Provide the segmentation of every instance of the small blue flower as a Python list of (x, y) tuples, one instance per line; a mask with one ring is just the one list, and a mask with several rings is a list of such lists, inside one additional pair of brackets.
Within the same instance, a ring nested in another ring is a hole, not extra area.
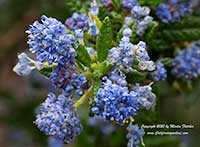
[(125, 11), (126, 10), (130, 11), (134, 6), (139, 5), (138, 1), (136, 0), (121, 0), (122, 7)]
[(110, 80), (114, 83), (116, 84), (124, 87), (128, 85), (127, 83), (125, 74), (118, 69), (113, 69), (115, 70), (112, 70), (109, 76)]
[(127, 136), (126, 136), (129, 141), (128, 142), (127, 147), (139, 147), (140, 142), (144, 145), (143, 141), (143, 137), (145, 133), (143, 129), (141, 127), (141, 129), (137, 126), (139, 125), (135, 125), (129, 124), (129, 126), (127, 128), (128, 133)]
[(40, 109), (40, 113), (36, 115), (36, 119), (35, 122), (38, 128), (42, 131), (47, 135), (52, 136), (57, 139), (63, 141), (64, 143), (68, 143), (72, 141), (76, 136), (80, 135), (80, 134), (82, 130), (82, 126), (79, 119), (76, 114), (73, 107), (73, 103), (70, 97), (66, 97), (63, 95), (59, 95), (57, 99), (53, 93), (49, 93), (48, 97), (47, 98), (44, 103), (41, 104)]
[(96, 23), (92, 21), (89, 23), (89, 32), (92, 36), (96, 37), (99, 33), (99, 29), (97, 27)]
[(144, 34), (146, 30), (149, 26), (149, 24), (151, 24), (153, 20), (153, 17), (149, 16), (145, 16), (147, 17), (144, 17), (144, 19), (140, 21), (137, 22), (137, 32), (136, 30), (137, 35), (141, 36), (144, 35)]
[(151, 73), (152, 76), (154, 81), (158, 81), (165, 80), (167, 77), (167, 71), (164, 67), (164, 65), (160, 62), (159, 61), (156, 65), (157, 69), (156, 67), (156, 70)]
[(131, 11), (131, 13), (135, 19), (139, 19), (149, 15), (150, 11), (150, 8), (146, 7), (138, 6), (134, 6)]
[(99, 7), (97, 2), (95, 1), (97, 0), (93, 0), (90, 4), (90, 12), (91, 12), (93, 16), (97, 16), (99, 13)]
[(106, 8), (109, 10), (111, 9), (113, 3), (112, 0), (101, 0), (101, 4)]
[(68, 28), (74, 31), (80, 29), (84, 31), (87, 31), (88, 30), (88, 26), (89, 22), (88, 17), (87, 15), (83, 13), (81, 14), (77, 13), (73, 13), (73, 14), (70, 18), (66, 19), (65, 24)]
[(179, 53), (175, 58), (172, 63), (172, 74), (177, 77), (183, 79), (189, 80), (190, 79), (197, 78), (200, 74), (200, 45), (196, 44), (198, 43), (194, 43), (186, 49), (180, 52)]
[(43, 15), (41, 18), (42, 24), (37, 21), (36, 21), (32, 24), (26, 32), (26, 33), (30, 34), (28, 36), (28, 41), (29, 49), (32, 53), (36, 53), (36, 59), (41, 62), (47, 62), (50, 64), (54, 63), (63, 62), (63, 60), (68, 61), (74, 60), (76, 54), (75, 50), (72, 45), (76, 43), (75, 38), (73, 35), (67, 34), (67, 32), (64, 25), (59, 21), (53, 18), (49, 18)]
[(173, 19), (172, 13), (170, 11), (168, 5), (164, 4), (160, 4), (157, 8), (156, 11), (156, 15), (163, 21), (161, 22), (167, 23), (171, 22)]

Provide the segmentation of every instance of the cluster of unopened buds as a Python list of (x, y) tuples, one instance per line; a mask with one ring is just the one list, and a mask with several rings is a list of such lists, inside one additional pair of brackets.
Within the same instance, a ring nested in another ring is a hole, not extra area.
[[(100, 5), (94, 0), (91, 4), (88, 15), (79, 13), (74, 13), (71, 17), (66, 20), (64, 24), (54, 18), (45, 16), (41, 16), (41, 21), (35, 21), (26, 32), (28, 36), (29, 51), (34, 54), (35, 59), (31, 59), (25, 52), (18, 55), (19, 61), (13, 70), (20, 76), (27, 76), (32, 70), (36, 69), (40, 72), (44, 71), (48, 68), (49, 74), (45, 75), (51, 82), (54, 87), (60, 92), (58, 95), (50, 92), (45, 100), (39, 107), (39, 112), (36, 116), (35, 123), (39, 129), (48, 135), (64, 143), (70, 143), (76, 136), (80, 134), (83, 128), (76, 110), (85, 102), (90, 103), (91, 113), (96, 117), (100, 117), (105, 121), (111, 122), (123, 126), (128, 124), (127, 131), (128, 147), (137, 147), (140, 142), (145, 133), (144, 130), (133, 124), (135, 116), (143, 109), (152, 110), (156, 103), (156, 96), (152, 91), (152, 85), (156, 82), (167, 79), (167, 71), (164, 65), (161, 61), (154, 62), (150, 57), (148, 53), (147, 45), (144, 41), (140, 41), (136, 44), (131, 43), (132, 30), (129, 25), (136, 23), (137, 32), (138, 37), (144, 35), (145, 31), (153, 20), (153, 17), (149, 16), (150, 12), (150, 8), (141, 6), (137, 0), (121, 0), (121, 5), (123, 13), (127, 14), (123, 19), (122, 30), (121, 37), (118, 44), (112, 45), (107, 49), (107, 53), (103, 54), (104, 58), (101, 57), (101, 51), (93, 45), (87, 44), (88, 42), (84, 36), (95, 41), (97, 41), (101, 34), (101, 30), (104, 24), (98, 17), (99, 11), (99, 5), (104, 6), (107, 11), (112, 11), (113, 5), (112, 0), (102, 0)], [(198, 63), (188, 56), (192, 55), (194, 59), (200, 58), (199, 53), (194, 46), (191, 51), (187, 50), (179, 54), (172, 64), (175, 68), (172, 72), (180, 77), (187, 78), (200, 74), (200, 71), (193, 70), (191, 68), (183, 69), (182, 62), (193, 63), (199, 67), (199, 61)], [(170, 8), (177, 3), (170, 1), (170, 5), (160, 5), (157, 9), (157, 16), (164, 22), (174, 21), (188, 12), (186, 11), (180, 11), (180, 16), (175, 16), (175, 13)], [(127, 80), (128, 73), (144, 73), (151, 78), (140, 83), (136, 82), (132, 83)], [(188, 5), (185, 4), (175, 8), (180, 9)], [(90, 57), (80, 61), (81, 56), (85, 56)], [(192, 60), (191, 62), (185, 60)], [(191, 72), (186, 69), (192, 70)], [(170, 12), (166, 11), (170, 9)], [(91, 60), (91, 63), (87, 63)], [(104, 42), (99, 43), (104, 44)]]

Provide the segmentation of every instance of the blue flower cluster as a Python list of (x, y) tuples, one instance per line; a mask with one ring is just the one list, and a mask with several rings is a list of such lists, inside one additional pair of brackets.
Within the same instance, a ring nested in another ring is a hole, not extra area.
[(127, 86), (128, 84), (126, 80), (126, 78), (125, 74), (118, 69), (113, 69), (110, 74), (109, 77), (110, 80), (114, 83), (121, 86)]
[[(20, 73), (25, 71), (29, 73), (32, 69), (36, 68), (41, 69), (46, 65), (49, 67), (53, 68), (53, 69), (49, 77), (54, 87), (59, 88), (63, 90), (63, 94), (58, 96), (58, 98), (52, 93), (49, 94), (45, 102), (41, 104), (40, 109), (40, 113), (37, 114), (35, 123), (37, 124), (38, 128), (46, 134), (64, 142), (68, 143), (73, 140), (75, 136), (79, 135), (82, 130), (82, 125), (81, 127), (80, 121), (75, 112), (73, 107), (73, 103), (71, 99), (72, 91), (76, 92), (77, 96), (81, 96), (84, 94), (84, 90), (88, 88), (88, 84), (85, 76), (79, 73), (78, 69), (75, 63), (77, 41), (75, 37), (67, 32), (65, 25), (53, 18), (49, 18), (43, 15), (41, 18), (42, 24), (37, 21), (33, 23), (27, 31), (29, 40), (28, 41), (29, 46), (32, 53), (36, 53), (37, 62), (31, 59), (24, 53), (19, 56), (20, 62), (16, 68), (13, 68), (17, 71), (22, 70)], [(86, 30), (88, 23), (86, 18), (83, 18), (87, 15), (81, 14), (83, 15), (74, 14), (71, 19), (73, 18), (74, 24), (69, 24), (78, 29)], [(44, 63), (47, 62), (48, 64)]]
[(78, 117), (74, 110), (73, 106), (72, 105), (73, 103), (70, 97), (66, 97), (63, 95), (59, 95), (56, 99), (56, 97), (53, 93), (49, 93), (48, 97), (47, 98), (44, 103), (41, 104), (40, 109), (40, 113), (36, 115), (36, 119), (35, 122), (38, 128), (42, 131), (47, 135), (52, 136), (66, 143), (68, 143), (72, 141), (76, 136), (80, 134), (82, 130), (82, 126)]
[(139, 146), (140, 140), (144, 146), (143, 139), (143, 137), (145, 133), (143, 129), (141, 127), (141, 129), (137, 126), (139, 125), (135, 125), (129, 124), (129, 126), (127, 128), (128, 132), (127, 136), (126, 136), (129, 141), (128, 142), (127, 147), (139, 147)]
[(103, 78), (104, 81), (101, 88), (98, 91), (94, 100), (94, 106), (92, 107), (92, 111), (96, 116), (100, 116), (105, 120), (109, 121), (113, 121), (118, 124), (123, 125), (127, 119), (136, 115), (139, 109), (140, 104), (137, 99), (137, 93), (136, 93), (133, 91), (129, 92), (128, 87), (123, 87), (119, 85), (115, 84), (110, 80), (106, 77)]
[(127, 11), (127, 10), (130, 11), (134, 6), (139, 5), (138, 1), (136, 0), (121, 0), (122, 8)]
[(145, 31), (148, 27), (151, 22), (153, 21), (153, 17), (149, 16), (150, 10), (148, 7), (136, 6), (134, 6), (131, 11), (132, 17), (133, 15), (133, 19), (137, 24), (137, 35), (142, 36), (145, 32)]
[(185, 0), (185, 2), (179, 2), (179, 0), (169, 0), (167, 4), (163, 3), (162, 3), (158, 6), (156, 10), (156, 14), (161, 21), (165, 23), (172, 23), (178, 21), (184, 16), (191, 12), (191, 8), (190, 3), (188, 0)]
[(66, 19), (65, 24), (68, 28), (74, 31), (80, 29), (84, 31), (87, 31), (88, 29), (89, 22), (88, 17), (86, 14), (73, 13), (73, 14), (70, 18)]
[(26, 32), (27, 33), (29, 34), (28, 37), (29, 50), (33, 53), (36, 53), (36, 57), (38, 61), (43, 62), (47, 62), (50, 64), (60, 62), (64, 59), (67, 61), (73, 60), (76, 54), (73, 45), (75, 43), (75, 39), (73, 35), (67, 34), (67, 32), (65, 26), (60, 22), (53, 18), (49, 18), (43, 15), (41, 18), (42, 24), (37, 21), (36, 21), (32, 24)]
[(54, 87), (63, 89), (66, 96), (72, 95), (71, 94), (71, 92), (75, 90), (75, 91), (78, 96), (82, 96), (84, 92), (84, 89), (88, 88), (87, 84), (87, 80), (85, 76), (81, 74), (78, 74), (77, 71), (78, 70), (76, 66), (74, 65), (68, 65), (66, 64), (65, 66), (61, 66), (59, 65), (53, 70), (51, 74), (50, 79)]
[(132, 92), (133, 90), (136, 94), (137, 92), (137, 100), (139, 101), (140, 105), (140, 109), (144, 109), (144, 108), (148, 110), (153, 108), (155, 106), (156, 102), (156, 95), (152, 92), (151, 83), (150, 85), (140, 86), (140, 84), (136, 83), (136, 85), (132, 88)]
[(123, 36), (118, 47), (117, 48), (115, 47), (110, 49), (109, 52), (108, 59), (109, 61), (117, 66), (122, 65), (126, 68), (131, 68), (132, 64), (133, 64), (134, 56), (133, 48), (134, 46), (130, 41), (129, 37), (132, 35), (132, 32), (130, 28), (126, 28), (123, 32)]
[(137, 84), (131, 89), (133, 90), (129, 90), (128, 85), (126, 81), (126, 76), (118, 69), (114, 69), (110, 74), (107, 78), (107, 76), (103, 78), (103, 82), (100, 89), (98, 91), (94, 100), (94, 105), (93, 103), (92, 111), (96, 116), (100, 116), (105, 120), (109, 121), (113, 121), (118, 124), (123, 125), (128, 119), (133, 117), (137, 114), (139, 110), (144, 109), (144, 108), (148, 110), (152, 108), (155, 105), (156, 97), (154, 93), (152, 93), (152, 90), (151, 85), (141, 86)]
[(151, 71), (155, 70), (156, 66), (154, 62), (150, 60), (150, 58), (147, 51), (146, 43), (142, 41), (141, 41), (136, 45), (134, 47), (134, 51), (136, 55), (135, 54), (137, 61), (138, 59), (139, 65), (140, 70), (144, 71), (146, 70)]
[(97, 0), (93, 0), (90, 4), (90, 12), (93, 16), (97, 16), (99, 13), (99, 6), (97, 2), (95, 1)]
[(151, 71), (155, 70), (156, 66), (154, 62), (150, 60), (150, 58), (146, 49), (146, 43), (142, 41), (140, 41), (137, 45), (133, 45), (130, 41), (130, 37), (132, 34), (132, 32), (130, 28), (126, 28), (123, 32), (123, 36), (118, 47), (114, 47), (109, 50), (108, 57), (108, 61), (115, 65), (115, 66), (120, 67), (118, 66), (123, 66), (127, 71), (131, 69), (133, 64), (134, 58), (135, 56), (138, 61), (140, 70), (144, 71), (146, 70)]
[(164, 66), (161, 62), (157, 62), (156, 65), (156, 70), (151, 73), (151, 74), (153, 78), (153, 80), (157, 82), (158, 81), (165, 80), (167, 77), (167, 71)]
[(187, 80), (189, 79), (198, 78), (196, 77), (200, 76), (200, 45), (196, 43), (193, 43), (191, 46), (184, 50), (180, 52), (179, 53), (175, 58), (172, 63), (172, 74), (177, 77), (183, 79)]

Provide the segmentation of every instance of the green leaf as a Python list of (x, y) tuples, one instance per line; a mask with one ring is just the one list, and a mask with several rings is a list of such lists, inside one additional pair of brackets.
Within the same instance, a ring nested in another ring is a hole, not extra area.
[(93, 98), (95, 98), (98, 91), (101, 86), (102, 83), (101, 80), (97, 80), (94, 82), (93, 91)]
[(103, 22), (101, 27), (100, 30), (99, 34), (97, 38), (97, 42), (96, 46), (97, 50), (97, 56), (98, 60), (102, 62), (103, 61), (107, 58), (108, 54), (108, 50), (110, 49), (112, 42), (112, 33), (111, 22), (109, 18), (110, 17), (106, 17)]
[(101, 21), (105, 20), (104, 19), (107, 15), (106, 9), (102, 6), (99, 7), (99, 12), (98, 17), (100, 20)]
[(76, 50), (77, 54), (77, 57), (76, 57), (79, 62), (88, 67), (90, 67), (90, 66), (92, 62), (91, 58), (84, 46), (81, 45), (80, 44)]
[(48, 67), (44, 68), (38, 71), (41, 73), (41, 74), (47, 77), (50, 77), (51, 73), (53, 69), (53, 67)]
[(80, 1), (74, 0), (66, 0), (66, 6), (67, 10), (70, 15), (74, 13), (75, 12), (85, 12), (86, 13), (85, 9), (86, 10), (87, 10), (89, 5), (88, 6), (88, 1), (84, 0), (78, 0)]
[(159, 60), (161, 62), (166, 66), (170, 65), (173, 60), (172, 58), (166, 57), (167, 58), (163, 58)]
[(121, 6), (121, 1), (119, 0), (113, 0), (112, 3), (113, 1), (113, 5), (115, 9), (115, 10), (119, 10)]
[(139, 0), (139, 2), (141, 5), (150, 6), (155, 6), (165, 1), (163, 0)]
[(145, 79), (145, 77), (146, 75), (136, 70), (134, 70), (126, 74), (126, 79), (128, 83), (133, 83), (143, 81), (141, 80)]
[(93, 70), (93, 74), (95, 79), (98, 79), (105, 75), (107, 72), (108, 74), (108, 71), (112, 68), (112, 64), (109, 63), (105, 61), (103, 62), (102, 62), (98, 64), (95, 63), (91, 65), (91, 69)]
[(162, 32), (160, 36), (161, 36), (168, 41), (172, 42), (181, 41), (188, 41), (199, 40), (200, 38), (200, 28), (193, 28), (191, 29), (174, 30), (165, 30)]
[(149, 26), (146, 32), (144, 38), (145, 36), (145, 40), (152, 40), (152, 38), (153, 38), (158, 27), (158, 23), (155, 21), (153, 21)]

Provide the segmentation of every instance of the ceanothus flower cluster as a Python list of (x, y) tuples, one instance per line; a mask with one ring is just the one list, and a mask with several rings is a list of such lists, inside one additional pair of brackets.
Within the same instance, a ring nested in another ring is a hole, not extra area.
[(87, 15), (83, 13), (81, 14), (77, 13), (73, 13), (71, 17), (67, 19), (66, 18), (65, 24), (68, 28), (74, 31), (77, 30), (82, 29), (80, 30), (86, 31), (88, 30), (89, 20)]
[(148, 27), (151, 22), (153, 21), (153, 17), (149, 16), (150, 10), (150, 8), (143, 6), (145, 7), (139, 6), (134, 6), (131, 11), (132, 16), (134, 21), (136, 22), (137, 26), (137, 32), (136, 30), (137, 35), (141, 36), (144, 35), (145, 31)]
[(72, 141), (76, 136), (80, 134), (82, 130), (82, 126), (78, 117), (74, 110), (73, 106), (72, 105), (73, 103), (70, 97), (66, 97), (63, 95), (59, 95), (56, 99), (56, 97), (53, 93), (49, 93), (48, 97), (47, 98), (44, 103), (41, 104), (40, 109), (40, 113), (37, 114), (36, 117), (35, 123), (39, 129), (45, 133), (47, 135), (52, 136), (66, 143), (68, 143)]
[(106, 120), (107, 121), (113, 121), (118, 124), (123, 125), (128, 119), (133, 117), (137, 114), (139, 110), (144, 109), (144, 108), (148, 110), (154, 107), (156, 99), (155, 95), (152, 91), (151, 85), (141, 86), (137, 83), (130, 91), (129, 89), (125, 78), (126, 78), (124, 74), (119, 70), (115, 70), (111, 72), (110, 76), (106, 77), (108, 76), (103, 77), (103, 82), (101, 86), (96, 95), (92, 109), (92, 113), (93, 112), (95, 116), (100, 116)]
[(152, 82), (151, 84), (143, 86), (142, 86), (138, 83), (136, 83), (135, 87), (134, 85), (132, 89), (136, 94), (137, 92), (137, 100), (139, 101), (140, 105), (140, 109), (143, 109), (144, 108), (148, 110), (153, 108), (155, 106), (156, 100), (156, 95), (152, 92), (152, 88), (151, 86)]
[(134, 6), (139, 5), (138, 1), (136, 0), (121, 0), (122, 8), (127, 11), (130, 11)]
[(126, 28), (123, 32), (123, 36), (118, 47), (117, 48), (115, 47), (110, 49), (109, 52), (108, 59), (109, 61), (117, 66), (124, 66), (126, 68), (131, 68), (131, 67), (133, 64), (134, 57), (134, 53), (133, 49), (134, 45), (131, 43), (129, 38), (132, 34), (132, 32), (130, 28)]
[[(53, 18), (49, 18), (43, 15), (41, 19), (42, 24), (37, 21), (33, 23), (27, 31), (29, 40), (28, 41), (29, 46), (31, 52), (36, 54), (36, 62), (23, 53), (18, 56), (20, 62), (12, 69), (20, 75), (24, 76), (29, 74), (35, 68), (39, 70), (47, 67), (53, 69), (50, 73), (50, 77), (48, 77), (52, 83), (53, 86), (58, 89), (62, 89), (63, 93), (56, 98), (55, 94), (50, 93), (44, 103), (41, 104), (40, 108), (40, 112), (36, 116), (35, 124), (39, 127), (38, 128), (46, 134), (64, 142), (67, 143), (71, 142), (75, 136), (79, 135), (82, 130), (79, 118), (77, 116), (73, 106), (72, 95), (72, 90), (77, 94), (77, 98), (83, 95), (85, 89), (88, 89), (88, 84), (85, 75), (79, 73), (78, 67), (75, 63), (76, 51), (77, 43), (76, 39), (74, 35), (68, 33), (64, 25), (60, 22)], [(77, 25), (82, 26), (80, 23)]]
[(86, 77), (82, 74), (78, 74), (77, 71), (78, 70), (76, 66), (74, 65), (68, 65), (62, 66), (58, 65), (52, 72), (50, 78), (51, 81), (54, 87), (59, 88), (64, 90), (65, 95), (70, 96), (72, 91), (75, 91), (78, 96), (82, 96), (84, 92), (84, 89), (88, 88), (87, 85), (87, 81)]
[(157, 62), (156, 65), (156, 70), (151, 73), (151, 74), (153, 78), (153, 80), (157, 82), (158, 81), (165, 80), (167, 77), (167, 71), (164, 66), (162, 62)]
[(98, 91), (94, 100), (94, 105), (92, 108), (92, 112), (97, 116), (101, 116), (104, 120), (109, 121), (113, 121), (118, 124), (123, 125), (127, 119), (136, 115), (139, 109), (140, 105), (140, 104), (137, 98), (137, 93), (136, 93), (133, 91), (129, 92), (128, 87), (124, 87), (116, 84), (107, 78), (109, 77), (104, 77), (103, 80), (104, 81), (101, 87)]
[(172, 23), (178, 21), (184, 16), (191, 12), (191, 8), (190, 4), (188, 0), (185, 0), (185, 2), (179, 2), (179, 0), (169, 0), (167, 4), (163, 3), (162, 3), (157, 7), (156, 12), (157, 17), (164, 23)]
[(145, 133), (143, 129), (141, 127), (141, 129), (137, 126), (139, 125), (135, 125), (129, 124), (129, 126), (127, 128), (128, 133), (127, 136), (126, 136), (129, 141), (128, 142), (127, 147), (139, 147), (139, 144), (141, 141), (144, 146), (143, 140), (143, 137)]
[(155, 70), (156, 66), (154, 62), (151, 60), (150, 59), (150, 58), (146, 49), (147, 47), (146, 48), (146, 43), (142, 41), (140, 41), (136, 46), (135, 44), (134, 49), (136, 56), (136, 57), (139, 63), (139, 66), (140, 70), (144, 71), (146, 70), (151, 71)]
[(175, 58), (172, 63), (172, 74), (177, 77), (183, 79), (188, 80), (199, 77), (200, 75), (200, 45), (198, 43), (194, 43), (186, 49), (182, 51), (180, 51), (178, 55)]
[(29, 34), (28, 37), (28, 41), (29, 49), (31, 52), (36, 54), (36, 57), (37, 61), (42, 62), (47, 62), (50, 64), (54, 63), (63, 62), (63, 60), (68, 61), (73, 60), (76, 55), (73, 45), (75, 43), (75, 39), (73, 35), (67, 33), (67, 31), (64, 25), (59, 21), (53, 18), (49, 18), (43, 15), (42, 17), (41, 15), (41, 23), (37, 21), (34, 22), (29, 28), (29, 29), (25, 32)]

